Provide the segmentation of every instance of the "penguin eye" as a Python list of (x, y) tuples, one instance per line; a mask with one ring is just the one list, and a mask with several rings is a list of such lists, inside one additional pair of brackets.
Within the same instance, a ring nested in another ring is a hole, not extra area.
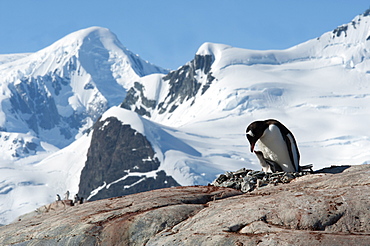
[(252, 137), (254, 137), (254, 135), (252, 131), (250, 129), (246, 134)]

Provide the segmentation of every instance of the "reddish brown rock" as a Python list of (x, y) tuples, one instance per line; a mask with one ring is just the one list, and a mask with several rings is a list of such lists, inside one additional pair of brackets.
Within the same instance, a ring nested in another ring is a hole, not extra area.
[(149, 241), (147, 245), (195, 245), (201, 241), (203, 245), (350, 245), (370, 245), (370, 165), (362, 165), (348, 168), (341, 173), (335, 173), (335, 168), (322, 173), (304, 176), (296, 179), (289, 184), (263, 187), (244, 195), (216, 201), (210, 203), (208, 208), (201, 211), (194, 216), (172, 228), (173, 235), (162, 235), (158, 234)]
[(19, 221), (0, 228), (0, 244), (31, 245), (181, 245), (327, 245), (370, 245), (370, 164), (361, 166), (341, 167), (325, 170), (325, 173), (318, 173), (297, 178), (288, 184), (261, 187), (250, 193), (243, 194), (236, 190), (211, 186), (187, 187), (177, 187), (151, 191), (127, 196), (96, 201), (72, 207), (64, 207), (53, 204), (47, 212), (40, 210), (38, 215), (30, 214)]
[(60, 202), (42, 207), (35, 213), (24, 216), (18, 221), (6, 226), (0, 227), (0, 245), (14, 244), (19, 245), (74, 245), (142, 245), (158, 232), (170, 228), (194, 215), (206, 207), (208, 202), (219, 199), (241, 194), (240, 192), (232, 189), (209, 186), (201, 186), (197, 187), (177, 187), (151, 191), (117, 198), (113, 198), (86, 203), (75, 206), (65, 206)]

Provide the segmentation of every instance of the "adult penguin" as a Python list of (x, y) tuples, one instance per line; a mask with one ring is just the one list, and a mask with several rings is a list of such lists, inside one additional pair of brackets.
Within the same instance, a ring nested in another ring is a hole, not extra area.
[(268, 120), (252, 122), (246, 129), (246, 136), (250, 144), (250, 148), (251, 152), (254, 152), (255, 146), (257, 143), (259, 151), (256, 154), (261, 161), (261, 152), (263, 156), (263, 159), (272, 161), (279, 165), (284, 172), (296, 172), (300, 171), (299, 163), (300, 157), (297, 144), (295, 139), (291, 131), (278, 121), (274, 119), (268, 119)]

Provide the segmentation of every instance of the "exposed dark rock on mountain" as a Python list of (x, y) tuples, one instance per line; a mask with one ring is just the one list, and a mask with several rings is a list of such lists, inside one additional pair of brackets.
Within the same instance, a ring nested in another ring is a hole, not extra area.
[[(94, 129), (90, 147), (87, 156), (87, 160), (84, 169), (82, 170), (79, 187), (79, 194), (87, 199), (92, 191), (105, 184), (108, 185), (113, 182), (109, 187), (105, 187), (90, 199), (94, 200), (113, 197), (120, 195), (126, 195), (150, 190), (175, 186), (180, 185), (171, 177), (166, 175), (165, 171), (158, 171), (155, 177), (146, 177), (144, 173), (157, 170), (160, 164), (154, 153), (152, 146), (144, 136), (129, 126), (131, 125), (125, 125), (115, 117), (110, 117), (103, 121), (99, 121), (94, 125)], [(138, 173), (130, 177), (129, 173)]]
[(370, 165), (360, 165), (342, 168), (336, 167), (318, 173), (296, 178), (288, 184), (270, 185), (258, 188), (252, 192), (244, 194), (234, 189), (210, 186), (186, 187), (177, 187), (150, 191), (143, 193), (85, 203), (72, 207), (54, 203), (22, 217), (12, 224), (0, 227), (0, 244), (7, 245), (149, 245), (258, 245), (368, 245), (370, 238), (370, 202), (368, 198), (370, 191), (370, 182), (369, 177)]
[(342, 33), (346, 34), (344, 35), (347, 36), (347, 32), (348, 26), (346, 25), (342, 25), (344, 26), (341, 26), (337, 28), (333, 31), (334, 32), (332, 33), (338, 37), (340, 37)]
[(14, 111), (18, 111), (21, 113), (31, 115), (28, 120), (25, 120), (30, 128), (36, 133), (39, 133), (39, 128), (50, 129), (54, 127), (59, 123), (60, 119), (56, 105), (53, 98), (49, 95), (47, 90), (41, 86), (38, 80), (43, 78), (40, 77), (36, 79), (32, 78), (20, 80), (20, 83), (14, 85), (9, 85), (10, 89), (12, 92), (12, 96), (10, 99), (11, 104)]
[(138, 82), (135, 82), (133, 87), (129, 89), (125, 98), (121, 106), (123, 108), (131, 110), (131, 105), (135, 105), (135, 104), (140, 98), (142, 103), (145, 108), (141, 106), (137, 107), (134, 108), (134, 111), (140, 115), (145, 116), (143, 115), (150, 117), (151, 115), (149, 111), (147, 111), (148, 107), (150, 109), (155, 109), (156, 105), (156, 100), (153, 100), (147, 99), (145, 95), (143, 90), (144, 86)]
[[(20, 79), (19, 83), (14, 85), (10, 84), (9, 88), (12, 94), (10, 98), (10, 102), (13, 112), (16, 113), (19, 118), (24, 120), (29, 128), (37, 134), (39, 134), (40, 130), (49, 130), (55, 127), (58, 127), (61, 135), (66, 139), (70, 139), (77, 133), (79, 128), (83, 125), (84, 119), (88, 116), (95, 120), (97, 116), (101, 114), (107, 107), (107, 105), (101, 105), (102, 107), (96, 109), (98, 112), (81, 113), (75, 112), (67, 117), (60, 115), (58, 112), (57, 106), (54, 99), (50, 94), (49, 89), (54, 92), (56, 96), (58, 96), (63, 87), (68, 87), (70, 83), (70, 78), (66, 77), (62, 78), (56, 74), (49, 73), (48, 75)], [(52, 88), (47, 88), (48, 85)]]
[(138, 112), (136, 113), (150, 117), (151, 115), (150, 111), (154, 110), (158, 110), (159, 114), (163, 114), (165, 112), (172, 112), (181, 104), (185, 101), (194, 100), (200, 89), (202, 95), (209, 87), (215, 78), (210, 70), (214, 59), (213, 55), (196, 55), (194, 59), (185, 65), (174, 71), (172, 71), (162, 78), (164, 83), (169, 83), (169, 89), (167, 95), (162, 99), (158, 99), (161, 101), (150, 100), (146, 97), (143, 88), (145, 87), (137, 82), (129, 90), (126, 97), (120, 107)]
[[(185, 101), (192, 99), (194, 102), (194, 97), (198, 92), (202, 85), (203, 84), (197, 80), (201, 80), (204, 77), (197, 78), (197, 73), (202, 72), (206, 78), (206, 84), (202, 88), (202, 94), (206, 91), (214, 79), (210, 72), (210, 69), (213, 62), (213, 56), (209, 55), (196, 55), (194, 59), (189, 63), (181, 67), (177, 70), (171, 72), (164, 77), (163, 76), (163, 80), (168, 82), (170, 86), (170, 89), (164, 101), (158, 104), (158, 109), (160, 114), (168, 110), (169, 113), (173, 112), (177, 106)], [(172, 108), (168, 109), (170, 104)], [(175, 102), (179, 103), (177, 104), (173, 102)]]

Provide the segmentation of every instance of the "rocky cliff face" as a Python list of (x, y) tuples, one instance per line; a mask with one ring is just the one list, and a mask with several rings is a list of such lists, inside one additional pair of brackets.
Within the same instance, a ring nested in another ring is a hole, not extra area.
[[(165, 171), (157, 171), (160, 164), (159, 160), (155, 157), (155, 153), (149, 141), (140, 133), (133, 129), (128, 124), (124, 124), (115, 117), (110, 117), (103, 121), (99, 121), (94, 125), (93, 134), (90, 147), (87, 156), (87, 160), (81, 174), (79, 189), (79, 194), (86, 198), (90, 197), (93, 200), (108, 198), (120, 195), (126, 195), (150, 190), (175, 186), (180, 185), (171, 177), (166, 175)], [(147, 174), (151, 172), (154, 172), (149, 176)]]
[(151, 117), (153, 111), (157, 111), (158, 114), (171, 113), (181, 104), (189, 100), (193, 103), (198, 92), (202, 95), (209, 87), (215, 78), (212, 74), (211, 70), (211, 66), (214, 61), (214, 57), (211, 55), (195, 55), (194, 59), (178, 69), (169, 73), (162, 78), (162, 82), (163, 86), (158, 88), (160, 89), (165, 87), (168, 88), (164, 96), (154, 99), (148, 99), (145, 93), (145, 85), (135, 82), (134, 86), (130, 88), (121, 106), (126, 109), (132, 110), (143, 116)]
[(360, 165), (329, 168), (313, 174), (297, 178), (289, 184), (271, 185), (263, 186), (249, 193), (243, 194), (239, 190), (210, 186), (186, 187), (176, 187), (91, 202), (71, 207), (55, 203), (40, 209), (7, 226), (0, 227), (0, 244), (29, 245), (41, 244), (47, 245), (206, 245), (368, 245), (370, 238), (370, 202), (368, 198), (370, 191), (370, 182), (368, 176), (370, 165)]
[(65, 86), (71, 82), (66, 79), (53, 74), (49, 74), (44, 76), (25, 78), (20, 79), (19, 83), (14, 85), (10, 84), (9, 88), (12, 94), (10, 101), (12, 110), (19, 115), (26, 115), (29, 117), (24, 117), (28, 127), (37, 134), (39, 134), (41, 129), (50, 130), (55, 127), (60, 127), (60, 133), (67, 139), (71, 139), (73, 135), (77, 132), (78, 128), (82, 126), (82, 120), (80, 120), (86, 116), (76, 113), (67, 117), (59, 116), (57, 106), (51, 94), (48, 90), (45, 84), (51, 84), (54, 90), (55, 95), (59, 95), (60, 90)]
[(211, 66), (213, 62), (213, 56), (209, 55), (196, 55), (194, 59), (189, 63), (181, 67), (177, 70), (171, 72), (164, 77), (164, 81), (167, 81), (170, 86), (169, 92), (163, 101), (158, 104), (159, 115), (167, 111), (170, 113), (174, 111), (177, 107), (179, 105), (188, 100), (192, 100), (194, 102), (196, 95), (201, 88), (201, 95), (208, 89), (214, 78), (210, 72)]

